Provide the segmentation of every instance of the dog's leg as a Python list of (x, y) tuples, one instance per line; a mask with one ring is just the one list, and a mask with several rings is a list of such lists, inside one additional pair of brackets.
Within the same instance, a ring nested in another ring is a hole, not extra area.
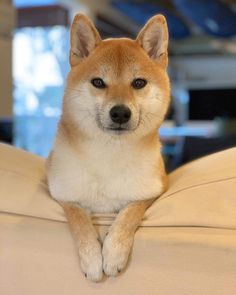
[(102, 254), (103, 252), (103, 269), (105, 273), (109, 276), (114, 276), (118, 274), (126, 265), (133, 243), (134, 235), (137, 228), (146, 210), (152, 203), (154, 200), (153, 198), (152, 200), (138, 201), (131, 203), (126, 207), (120, 211), (116, 218), (114, 222), (111, 226), (107, 235), (104, 240)]
[(98, 281), (102, 279), (103, 274), (102, 261), (101, 245), (98, 238), (98, 235), (91, 221), (90, 217), (85, 210), (78, 206), (77, 204), (65, 202), (60, 203), (64, 210), (71, 231), (74, 238), (77, 250), (79, 255), (81, 268), (84, 273), (86, 277), (94, 281)]

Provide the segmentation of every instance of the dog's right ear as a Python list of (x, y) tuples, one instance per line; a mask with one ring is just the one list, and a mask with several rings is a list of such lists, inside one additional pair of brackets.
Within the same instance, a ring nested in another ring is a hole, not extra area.
[(162, 15), (155, 15), (150, 19), (142, 29), (138, 35), (136, 40), (140, 45), (146, 52), (150, 58), (157, 62), (165, 68), (167, 67), (168, 59), (168, 52), (167, 54), (168, 47), (168, 29), (166, 20), (164, 16)]
[(70, 57), (70, 63), (71, 67), (72, 67), (78, 64), (82, 59), (86, 58), (97, 45), (101, 42), (101, 38), (98, 32), (93, 24), (85, 15), (81, 14), (77, 14), (74, 18), (73, 22), (72, 23), (70, 35), (71, 40)]

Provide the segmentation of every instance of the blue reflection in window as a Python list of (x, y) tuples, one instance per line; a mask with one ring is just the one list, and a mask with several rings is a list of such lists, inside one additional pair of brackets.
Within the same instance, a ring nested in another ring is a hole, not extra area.
[(42, 156), (47, 156), (52, 146), (56, 130), (57, 123), (61, 112), (61, 106), (65, 79), (69, 69), (68, 59), (69, 45), (69, 29), (60, 25), (48, 28), (37, 27), (35, 28), (23, 28), (17, 30), (14, 37), (13, 54), (14, 96), (14, 108), (15, 128), (14, 141), (15, 145)]
[(50, 5), (55, 4), (59, 1), (57, 0), (15, 0), (13, 1), (14, 5), (14, 6), (19, 7), (38, 6)]

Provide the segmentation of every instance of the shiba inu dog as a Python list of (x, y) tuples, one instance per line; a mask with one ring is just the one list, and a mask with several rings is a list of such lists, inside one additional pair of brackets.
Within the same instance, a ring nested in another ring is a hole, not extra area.
[[(70, 60), (71, 70), (68, 76), (63, 103), (63, 109), (54, 146), (48, 161), (48, 182), (51, 195), (62, 205), (77, 247), (82, 270), (88, 278), (94, 281), (102, 280), (103, 273), (109, 276), (116, 276), (126, 265), (133, 242), (135, 232), (146, 210), (151, 204), (167, 187), (167, 179), (161, 154), (161, 146), (157, 130), (163, 121), (169, 105), (170, 99), (169, 79), (166, 71), (168, 59), (167, 53), (168, 41), (168, 31), (165, 18), (161, 15), (157, 15), (151, 18), (139, 33), (136, 40), (124, 38), (102, 40), (98, 32), (90, 20), (85, 15), (77, 14), (73, 21), (71, 29), (71, 39)], [(102, 244), (99, 240), (89, 214), (94, 212), (118, 212), (117, 216)]]

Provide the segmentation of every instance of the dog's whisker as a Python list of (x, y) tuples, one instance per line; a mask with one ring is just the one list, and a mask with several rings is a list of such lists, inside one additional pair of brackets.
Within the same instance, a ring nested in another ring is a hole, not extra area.
[(72, 88), (70, 87), (66, 87), (65, 89), (65, 93), (67, 91), (72, 91), (79, 92), (79, 93), (83, 92), (83, 89)]

